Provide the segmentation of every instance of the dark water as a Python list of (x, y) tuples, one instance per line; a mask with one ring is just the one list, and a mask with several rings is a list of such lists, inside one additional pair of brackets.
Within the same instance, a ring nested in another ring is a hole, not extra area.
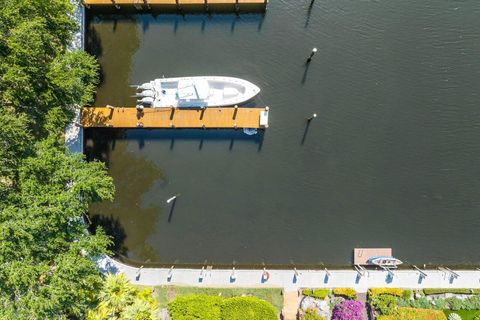
[[(145, 82), (160, 76), (215, 75), (237, 76), (251, 81), (263, 89), (254, 103), (271, 107), (270, 128), (262, 135), (252, 138), (235, 131), (195, 131), (135, 130), (119, 132), (96, 130), (87, 132), (86, 151), (107, 161), (117, 189), (116, 201), (91, 207), (92, 217), (116, 231), (118, 251), (134, 261), (202, 263), (206, 260), (213, 263), (330, 264), (350, 264), (353, 247), (392, 247), (395, 255), (405, 261), (416, 263), (479, 263), (478, 245), (480, 238), (480, 1), (424, 0), (380, 1), (318, 0), (309, 8), (310, 1), (280, 0), (270, 2), (266, 15), (184, 15), (92, 16), (89, 30), (91, 51), (97, 54), (102, 65), (103, 81), (98, 91), (96, 105), (133, 105), (129, 84)], [(304, 61), (314, 46), (320, 49), (307, 68)], [(165, 200), (177, 193), (181, 194), (172, 209)], [(319, 115), (307, 128), (305, 119), (314, 112)]]

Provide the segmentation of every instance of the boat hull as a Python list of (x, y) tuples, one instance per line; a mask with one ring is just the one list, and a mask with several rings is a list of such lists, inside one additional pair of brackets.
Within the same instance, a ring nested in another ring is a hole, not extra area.
[(201, 76), (197, 77), (189, 77), (167, 78), (157, 79), (143, 84), (137, 87), (137, 103), (144, 106), (156, 108), (169, 107), (179, 108), (212, 107), (225, 107), (238, 105), (250, 100), (258, 94), (260, 90), (257, 86), (248, 81), (241, 79), (232, 77), (210, 76)]
[(394, 267), (394, 268), (403, 263), (402, 261), (393, 257), (381, 256), (376, 256), (378, 257), (373, 257), (368, 260), (368, 263), (379, 266), (384, 267)]

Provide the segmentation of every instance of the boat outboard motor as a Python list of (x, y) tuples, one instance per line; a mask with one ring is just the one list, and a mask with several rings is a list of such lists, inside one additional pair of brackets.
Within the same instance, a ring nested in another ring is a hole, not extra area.
[(153, 90), (154, 87), (153, 84), (149, 83), (145, 83), (137, 87), (138, 90)]
[(137, 100), (137, 103), (149, 105), (153, 104), (154, 100), (154, 98), (152, 97), (144, 97), (141, 99)]
[(136, 94), (137, 97), (154, 97), (154, 93), (153, 90), (144, 90)]

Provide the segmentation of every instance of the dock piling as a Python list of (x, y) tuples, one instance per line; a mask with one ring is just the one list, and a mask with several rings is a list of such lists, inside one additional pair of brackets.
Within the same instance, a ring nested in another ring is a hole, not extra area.
[(173, 276), (173, 272), (174, 266), (172, 265), (168, 272), (167, 277), (167, 281), (170, 282), (171, 282)]
[(240, 10), (239, 0), (236, 0), (235, 3), (235, 13), (236, 13), (238, 14)]
[(317, 52), (317, 48), (313, 48), (308, 58), (307, 59), (308, 64), (310, 61), (311, 63), (311, 61), (313, 57), (316, 53)]
[(118, 10), (120, 9), (120, 4), (119, 6), (116, 2), (116, 0), (111, 0), (112, 3), (114, 7)]
[(415, 265), (412, 265), (412, 266), (415, 270), (419, 272), (420, 275), (424, 278), (428, 277), (427, 276), (427, 274), (420, 269)]
[(308, 123), (309, 122), (318, 116), (317, 115), (315, 112), (313, 115), (312, 113), (312, 116), (308, 118), (307, 119)]
[(230, 282), (235, 282), (237, 277), (236, 278), (235, 266), (234, 268), (233, 266), (232, 271), (230, 278)]

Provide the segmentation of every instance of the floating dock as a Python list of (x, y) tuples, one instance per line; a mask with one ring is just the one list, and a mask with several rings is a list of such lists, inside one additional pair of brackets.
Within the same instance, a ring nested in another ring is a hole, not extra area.
[(204, 129), (241, 129), (245, 128), (262, 129), (268, 128), (269, 107), (257, 108), (214, 107), (204, 108), (146, 108), (140, 111), (133, 107), (84, 107), (81, 112), (80, 125), (86, 128), (100, 127), (123, 128), (187, 128), (191, 129), (195, 128)]
[(390, 248), (354, 248), (354, 265), (370, 265), (368, 262), (369, 259), (376, 256), (392, 256), (392, 249)]
[(269, 0), (82, 0), (85, 7), (94, 9), (127, 10), (131, 9), (136, 10), (156, 10), (174, 12), (176, 11), (181, 12), (206, 12), (210, 11), (231, 12), (244, 12), (265, 11)]

